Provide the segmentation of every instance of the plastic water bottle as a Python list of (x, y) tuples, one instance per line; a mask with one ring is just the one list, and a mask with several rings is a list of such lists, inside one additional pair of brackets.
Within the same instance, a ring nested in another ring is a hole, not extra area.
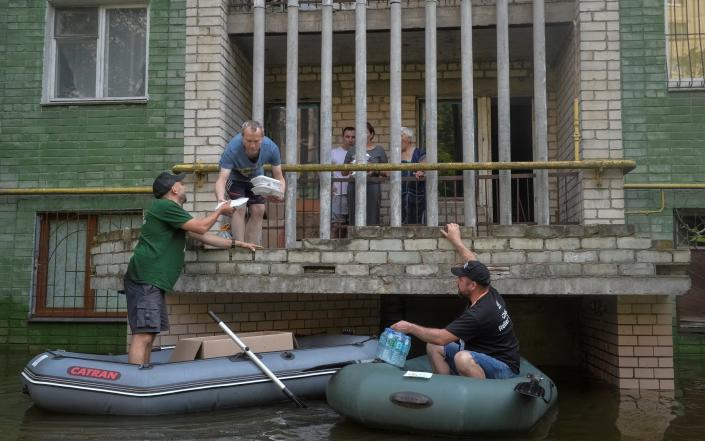
[(379, 359), (383, 360), (383, 353), (386, 347), (390, 332), (390, 328), (385, 328), (385, 329), (379, 338), (376, 355), (376, 358)]
[(397, 339), (395, 341), (394, 350), (391, 363), (395, 365), (395, 366), (402, 367), (405, 361), (405, 358), (403, 353), (403, 349), (405, 344), (405, 339), (409, 337), (402, 333), (398, 333)]
[(402, 354), (402, 365), (404, 364), (409, 353), (411, 345), (411, 337), (407, 335), (405, 335), (403, 349)]
[(390, 329), (390, 332), (387, 339), (384, 351), (382, 355), (382, 360), (388, 363), (392, 363), (394, 355), (396, 343), (398, 339), (398, 335), (396, 331)]

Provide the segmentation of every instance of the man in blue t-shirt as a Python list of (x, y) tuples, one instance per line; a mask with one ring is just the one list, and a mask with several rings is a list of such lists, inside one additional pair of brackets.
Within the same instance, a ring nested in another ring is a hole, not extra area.
[[(272, 177), (280, 182), (282, 195), (285, 190), (285, 181), (281, 168), (281, 160), (278, 146), (270, 139), (264, 136), (263, 126), (258, 122), (250, 120), (242, 124), (242, 132), (234, 137), (227, 145), (219, 163), (220, 169), (219, 175), (215, 185), (215, 191), (218, 203), (247, 196), (248, 200), (246, 207), (237, 208), (232, 214), (231, 232), (236, 240), (258, 243), (261, 235), (262, 222), (265, 211), (265, 198), (252, 192), (253, 186), (250, 179), (264, 174), (263, 165), (268, 164), (272, 165)], [(272, 201), (281, 202), (284, 198), (268, 197)], [(248, 209), (250, 218), (245, 219)]]

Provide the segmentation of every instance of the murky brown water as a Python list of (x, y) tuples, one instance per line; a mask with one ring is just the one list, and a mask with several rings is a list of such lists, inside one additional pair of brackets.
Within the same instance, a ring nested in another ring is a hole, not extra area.
[[(308, 409), (299, 409), (288, 403), (270, 407), (174, 416), (137, 418), (76, 416), (47, 413), (33, 407), (31, 401), (20, 389), (19, 372), (29, 358), (0, 354), (0, 440), (42, 441), (49, 440), (83, 440), (106, 441), (141, 440), (212, 440), (283, 441), (287, 440), (316, 441), (418, 441), (430, 438), (367, 429), (344, 420), (322, 402), (307, 401)], [(546, 370), (559, 386), (559, 405), (528, 435), (510, 438), (514, 440), (553, 441), (705, 441), (705, 362), (680, 362), (677, 367), (679, 389), (674, 393), (627, 393), (587, 381), (575, 373)]]

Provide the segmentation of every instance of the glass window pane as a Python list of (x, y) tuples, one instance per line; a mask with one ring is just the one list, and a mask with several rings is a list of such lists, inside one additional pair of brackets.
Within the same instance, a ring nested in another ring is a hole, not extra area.
[(83, 219), (52, 219), (50, 223), (49, 246), (47, 281), (46, 308), (75, 308), (83, 306), (84, 298), (85, 263), (86, 235), (87, 221)]
[(57, 9), (55, 15), (55, 28), (54, 35), (57, 37), (86, 36), (97, 37), (98, 31), (98, 12), (97, 8), (77, 8), (75, 9)]
[(106, 57), (104, 95), (108, 97), (132, 97), (145, 95), (146, 41), (146, 34), (147, 20), (146, 9), (107, 9), (106, 14), (107, 29), (105, 53)]
[(95, 96), (96, 68), (96, 40), (78, 39), (63, 39), (57, 40), (56, 63), (56, 98), (86, 98)]

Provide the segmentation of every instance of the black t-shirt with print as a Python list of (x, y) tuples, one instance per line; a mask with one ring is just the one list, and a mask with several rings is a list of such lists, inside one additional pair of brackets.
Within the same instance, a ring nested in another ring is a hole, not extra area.
[(513, 325), (503, 298), (494, 288), (490, 287), (488, 293), (482, 297), (472, 306), (468, 306), (460, 316), (444, 328), (465, 342), (465, 349), (470, 350), (488, 355), (507, 364), (515, 374), (519, 372), (519, 343), (513, 331)]

